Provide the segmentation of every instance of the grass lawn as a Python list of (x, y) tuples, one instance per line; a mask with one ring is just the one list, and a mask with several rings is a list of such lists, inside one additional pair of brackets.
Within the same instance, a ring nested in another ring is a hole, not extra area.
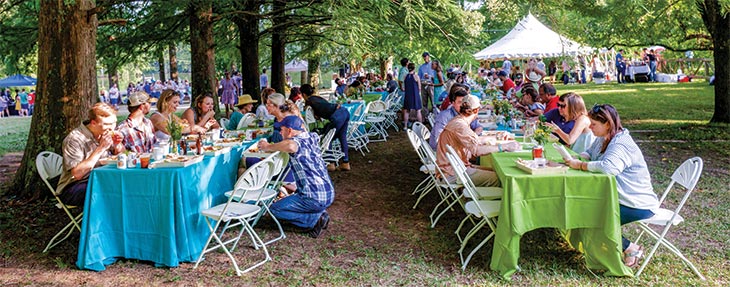
[[(102, 272), (79, 271), (75, 267), (78, 244), (78, 233), (48, 253), (41, 253), (47, 241), (61, 226), (55, 219), (65, 217), (47, 201), (28, 206), (11, 206), (8, 200), (0, 201), (0, 266), (0, 285), (165, 285), (209, 285), (290, 286), (313, 285), (335, 286), (386, 285), (429, 286), (460, 285), (501, 286), (507, 285), (536, 286), (730, 286), (730, 193), (730, 127), (723, 125), (707, 125), (713, 111), (714, 89), (703, 82), (687, 84), (557, 85), (558, 94), (573, 91), (583, 96), (589, 108), (595, 103), (608, 103), (617, 107), (625, 127), (631, 130), (643, 152), (649, 166), (655, 190), (660, 194), (669, 183), (672, 172), (687, 158), (698, 155), (704, 159), (704, 171), (695, 191), (683, 211), (685, 222), (671, 229), (668, 237), (699, 269), (709, 280), (701, 282), (684, 264), (665, 249), (660, 248), (640, 278), (621, 278), (594, 276), (586, 267), (582, 255), (570, 248), (553, 229), (541, 229), (529, 232), (522, 238), (519, 264), (522, 270), (514, 275), (511, 282), (503, 281), (489, 266), (492, 243), (491, 239), (474, 257), (465, 272), (460, 270), (457, 239), (453, 233), (464, 214), (458, 211), (447, 213), (435, 228), (429, 228), (428, 216), (437, 200), (435, 195), (426, 197), (415, 210), (411, 209), (416, 198), (409, 194), (424, 176), (418, 170), (420, 164), (404, 133), (391, 132), (388, 142), (369, 144), (371, 152), (364, 157), (355, 151), (350, 154), (354, 171), (330, 173), (337, 190), (337, 198), (329, 210), (333, 222), (323, 236), (315, 240), (293, 233), (271, 247), (272, 261), (239, 278), (235, 276), (224, 254), (211, 253), (198, 269), (193, 270), (191, 263), (183, 263), (177, 268), (155, 268), (151, 264), (134, 260), (121, 260)], [(0, 119), (0, 152), (22, 151), (29, 124), (29, 119)], [(235, 251), (240, 264), (252, 263), (259, 254), (246, 247)], [(628, 238), (636, 238), (638, 230), (629, 224), (623, 229)], [(264, 222), (263, 233), (271, 236), (270, 222)], [(677, 202), (679, 195), (675, 193), (669, 196), (669, 202)], [(642, 241), (643, 248), (648, 249), (652, 242)], [(11, 145), (13, 136), (19, 143)]]

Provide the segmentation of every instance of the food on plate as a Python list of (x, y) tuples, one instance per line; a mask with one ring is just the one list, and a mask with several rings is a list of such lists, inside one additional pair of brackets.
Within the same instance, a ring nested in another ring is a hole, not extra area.
[(252, 146), (252, 147), (248, 149), (248, 151), (254, 153), (259, 152), (259, 148), (256, 146)]
[(241, 139), (239, 138), (224, 138), (219, 140), (218, 139), (217, 143), (233, 143), (240, 142)]
[(224, 147), (216, 146), (204, 146), (203, 149), (206, 152), (212, 152), (216, 151), (224, 149), (222, 148)]

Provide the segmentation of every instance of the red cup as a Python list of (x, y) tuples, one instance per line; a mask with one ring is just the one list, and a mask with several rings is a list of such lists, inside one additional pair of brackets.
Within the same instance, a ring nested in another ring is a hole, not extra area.
[(543, 158), (543, 147), (541, 146), (535, 146), (532, 151), (532, 152), (533, 159), (539, 158)]
[(140, 162), (141, 168), (148, 168), (150, 161), (150, 155), (144, 155), (140, 157)]

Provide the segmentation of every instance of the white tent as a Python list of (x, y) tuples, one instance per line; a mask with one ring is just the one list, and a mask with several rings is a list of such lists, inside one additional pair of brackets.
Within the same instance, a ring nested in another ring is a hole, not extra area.
[(509, 33), (493, 44), (473, 55), (478, 60), (510, 58), (549, 57), (556, 57), (566, 55), (572, 56), (589, 54), (593, 50), (591, 47), (580, 44), (556, 33), (542, 23), (530, 13), (518, 23)]
[(285, 72), (298, 72), (307, 71), (308, 67), (308, 62), (305, 60), (293, 60), (291, 61), (285, 65)]

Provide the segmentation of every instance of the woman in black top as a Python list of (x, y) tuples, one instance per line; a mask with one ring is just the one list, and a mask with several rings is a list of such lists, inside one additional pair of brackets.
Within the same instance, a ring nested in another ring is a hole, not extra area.
[[(341, 149), (344, 154), (343, 161), (338, 168), (341, 170), (350, 171), (348, 144), (347, 143), (347, 131), (349, 123), (350, 115), (349, 111), (345, 108), (341, 108), (339, 104), (330, 103), (323, 98), (312, 94), (314, 93), (313, 87), (308, 84), (303, 84), (300, 89), (305, 99), (306, 105), (311, 107), (315, 116), (324, 119), (328, 119), (329, 123), (325, 126), (324, 135), (331, 129), (335, 128), (335, 138), (339, 139), (341, 145)], [(336, 170), (334, 162), (327, 165), (328, 172)]]

